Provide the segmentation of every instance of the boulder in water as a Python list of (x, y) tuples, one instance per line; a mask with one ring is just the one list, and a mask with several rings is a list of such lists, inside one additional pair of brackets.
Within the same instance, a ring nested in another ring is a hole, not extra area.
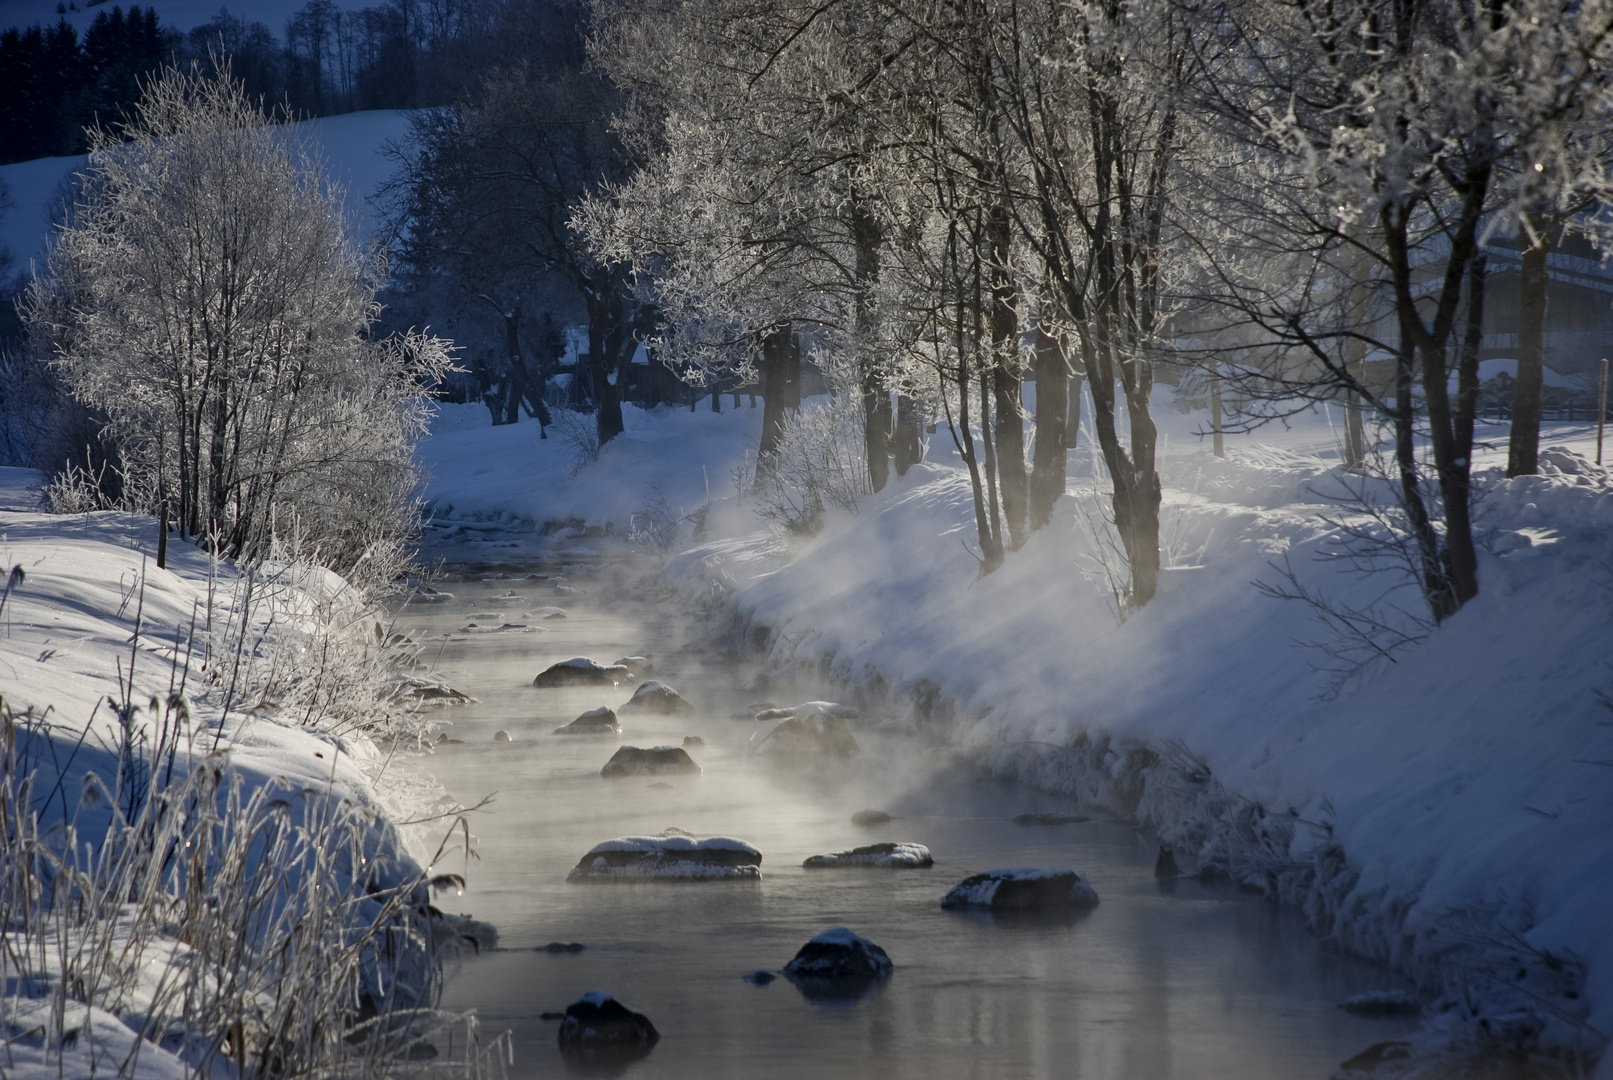
[(893, 962), (882, 948), (845, 927), (837, 927), (817, 935), (804, 945), (784, 968), (785, 974), (790, 976), (820, 978), (875, 978), (887, 975), (893, 970)]
[(705, 742), (703, 738), (698, 736), (685, 736), (682, 742), (683, 747), (687, 748), (692, 747), (700, 747), (704, 746)]
[(583, 1050), (587, 1049), (642, 1050), (652, 1046), (661, 1038), (652, 1023), (642, 1014), (630, 1011), (606, 992), (590, 991), (568, 1006), (559, 1029), (558, 1039), (562, 1049)]
[(1019, 868), (993, 870), (966, 878), (946, 894), (940, 905), (945, 908), (979, 907), (997, 911), (1053, 910), (1086, 908), (1098, 904), (1098, 896), (1083, 876), (1068, 870)]
[(892, 821), (891, 815), (882, 811), (870, 810), (862, 810), (853, 814), (850, 819), (852, 824), (862, 827), (870, 827)]
[(1180, 870), (1171, 847), (1161, 844), (1154, 870), (1155, 878), (1160, 879), (1173, 879), (1180, 876)]
[[(848, 759), (860, 753), (860, 748), (849, 727), (844, 707), (825, 702), (810, 702), (787, 709), (774, 709), (759, 714), (758, 721), (774, 721), (774, 726), (764, 733), (752, 734), (750, 752), (793, 764), (806, 764)], [(861, 715), (851, 709), (850, 714)]]
[(542, 688), (584, 685), (589, 686), (615, 686), (633, 677), (629, 668), (618, 665), (602, 665), (588, 657), (576, 657), (550, 666), (535, 678), (533, 685)]
[(759, 879), (762, 857), (758, 850), (744, 841), (727, 837), (695, 838), (679, 834), (659, 836), (626, 836), (603, 842), (591, 849), (568, 875), (569, 881), (642, 880), (649, 879), (688, 880)]
[(1024, 813), (1016, 816), (1012, 819), (1013, 823), (1024, 826), (1053, 826), (1089, 822), (1091, 818), (1080, 815), (1068, 815), (1048, 813)]
[(1404, 990), (1371, 991), (1353, 996), (1340, 1003), (1340, 1008), (1353, 1015), (1373, 1017), (1385, 1017), (1411, 1015), (1420, 1012), (1421, 1006), (1417, 998)]
[(615, 661), (615, 665), (628, 668), (632, 673), (633, 678), (642, 679), (653, 673), (654, 667), (650, 660), (643, 656), (628, 656), (622, 657)]
[(493, 737), (493, 741), (498, 742), (512, 742), (510, 733), (505, 730), (501, 729), (496, 731)]
[(557, 954), (562, 953), (577, 953), (585, 950), (586, 946), (581, 943), (552, 941), (544, 945), (536, 947), (534, 951), (538, 951)]
[(630, 701), (622, 706), (623, 711), (632, 710), (665, 715), (673, 715), (693, 712), (693, 707), (673, 688), (658, 681), (645, 681), (638, 687)]
[(583, 734), (596, 735), (619, 734), (621, 729), (615, 713), (607, 707), (600, 707), (585, 712), (570, 723), (554, 729), (554, 733), (564, 735)]
[(858, 847), (847, 851), (832, 854), (812, 856), (804, 861), (803, 866), (809, 869), (844, 867), (900, 868), (920, 868), (933, 866), (933, 858), (925, 846), (910, 842), (888, 842)]
[(647, 775), (674, 774), (700, 774), (700, 768), (682, 747), (660, 746), (645, 749), (632, 746), (622, 746), (601, 770), (600, 775), (606, 778), (618, 778)]

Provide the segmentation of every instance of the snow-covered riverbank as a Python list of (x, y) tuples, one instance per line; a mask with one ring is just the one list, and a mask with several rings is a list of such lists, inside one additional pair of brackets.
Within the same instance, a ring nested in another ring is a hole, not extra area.
[[(329, 924), (329, 956), (298, 959), (297, 973), (340, 979), (379, 973), (363, 939), (371, 926), (407, 926), (428, 903), (423, 874), (449, 822), (430, 818), (446, 808), (435, 781), (374, 741), (425, 734), (431, 722), (414, 711), (373, 612), (334, 574), (292, 565), (265, 568), (249, 577), (176, 539), (165, 569), (156, 567), (156, 522), (120, 512), (58, 517), (34, 511), (36, 473), (0, 469), (0, 554), (11, 583), (0, 616), (0, 692), (5, 708), (6, 798), (29, 799), (38, 829), (7, 816), (7, 862), (37, 860), (50, 872), (82, 874), (74, 887), (86, 896), (110, 880), (123, 908), (85, 912), (49, 927), (4, 923), (3, 1074), (188, 1076), (255, 1053), (277, 1020), (349, 993), (337, 985), (270, 992), (253, 981), (265, 973), (296, 982), (282, 958), (276, 973), (241, 968), (200, 976), (222, 1001), (224, 979), (236, 980), (263, 1033), (238, 1035), (232, 1049), (206, 1046), (189, 972), (214, 960), (186, 908), (188, 902), (234, 897), (242, 907), (227, 916), (253, 920), (239, 963), (280, 939), (306, 949), (310, 923)], [(88, 851), (144, 835), (176, 831), (173, 844), (217, 849), (175, 893), (166, 878), (174, 858), (119, 867), (110, 855), (84, 861), (61, 837), (76, 835)], [(430, 1005), (436, 976), (427, 937), (491, 930), (432, 915), (418, 920), (422, 944), (393, 946), (397, 955), (420, 954), (390, 973), (407, 984), (400, 1005)], [(184, 786), (209, 772), (216, 775), (220, 815), (192, 826), (150, 809), (171, 791), (189, 811), (198, 792)], [(252, 830), (273, 829), (282, 816), (294, 827), (271, 874), (258, 861), (275, 860)], [(102, 944), (119, 951), (116, 973), (93, 961)], [(229, 884), (232, 857), (260, 868)], [(7, 901), (46, 903), (39, 895), (0, 891)], [(151, 905), (129, 894), (129, 880), (151, 890)]]
[[(1204, 416), (1175, 412), (1167, 398), (1157, 412), (1165, 432), (1165, 572), (1157, 600), (1121, 626), (1114, 617), (1102, 552), (1102, 515), (1085, 448), (1071, 453), (1071, 491), (1046, 527), (994, 575), (976, 578), (968, 486), (937, 434), (924, 464), (790, 552), (766, 532), (731, 477), (753, 451), (757, 413), (630, 412), (627, 436), (572, 473), (572, 450), (558, 438), (539, 443), (535, 424), (489, 429), (479, 407), (451, 407), (422, 452), (437, 473), (431, 495), (448, 528), (494, 559), (512, 534), (473, 534), (463, 526), (491, 520), (621, 533), (674, 507), (703, 533), (667, 563), (666, 580), (686, 593), (718, 597), (739, 639), (777, 665), (814, 664), (860, 694), (865, 705), (946, 729), (1005, 775), (1074, 793), (1158, 831), (1186, 869), (1208, 864), (1306, 909), (1318, 932), (1359, 954), (1392, 962), (1439, 1002), (1428, 1045), (1494, 1032), (1507, 1046), (1600, 1050), (1613, 1026), (1613, 785), (1613, 717), (1601, 697), (1613, 684), (1605, 647), (1613, 637), (1613, 497), (1607, 472), (1589, 463), (1589, 426), (1547, 425), (1544, 476), (1486, 482), (1482, 595), (1442, 629), (1332, 693), (1326, 653), (1294, 644), (1329, 638), (1305, 603), (1265, 597), (1252, 583), (1284, 584), (1277, 567), (1337, 604), (1365, 606), (1387, 588), (1350, 561), (1330, 560), (1343, 489), (1329, 417), (1312, 412), (1285, 430), (1231, 440), (1226, 460), (1211, 457), (1193, 435)], [(1406, 589), (1388, 600), (1416, 612), (1418, 599)]]

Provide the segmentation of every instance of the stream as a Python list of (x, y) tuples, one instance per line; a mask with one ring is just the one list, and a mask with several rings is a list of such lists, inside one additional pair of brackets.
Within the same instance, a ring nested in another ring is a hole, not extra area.
[[(532, 562), (461, 564), (435, 586), (453, 598), (404, 606), (396, 618), (447, 682), (478, 700), (446, 712), (448, 738), (423, 765), (467, 806), (491, 792), (496, 801), (471, 818), (477, 853), (463, 897), (445, 894), (437, 904), (496, 924), (501, 947), (453, 963), (442, 1006), (477, 1010), (485, 1032), (513, 1031), (516, 1078), (585, 1074), (642, 1077), (1077, 1077), (1148, 1080), (1320, 1080), (1368, 1045), (1404, 1035), (1413, 1021), (1352, 1017), (1337, 1006), (1350, 995), (1403, 985), (1389, 972), (1324, 950), (1297, 914), (1229, 887), (1155, 880), (1156, 840), (1063, 798), (988, 780), (915, 736), (856, 729), (862, 753), (844, 768), (803, 777), (748, 755), (755, 703), (834, 699), (827, 687), (777, 681), (704, 640), (701, 613), (633, 589), (626, 564), (579, 547)], [(761, 882), (568, 883), (565, 876), (592, 845), (615, 836), (667, 830), (744, 838), (763, 852)], [(1009, 866), (1072, 868), (1087, 876), (1102, 902), (1079, 917), (1014, 919), (942, 910), (939, 898), (969, 873)], [(532, 679), (551, 663), (582, 655), (607, 663), (630, 654), (650, 658), (655, 675), (696, 706), (690, 717), (623, 714), (620, 738), (552, 734), (587, 709), (624, 704), (635, 687), (536, 689)], [(741, 977), (762, 968), (777, 972), (812, 935), (843, 924), (883, 946), (897, 966), (892, 977), (853, 1000), (812, 999), (783, 978), (759, 987)], [(557, 1021), (540, 1019), (590, 990), (606, 990), (653, 1021), (663, 1038), (644, 1058), (568, 1062), (557, 1049)], [(619, 745), (680, 745), (688, 735), (705, 741), (689, 748), (703, 775), (604, 780), (598, 772)], [(803, 870), (805, 857), (883, 840), (917, 841), (932, 850), (934, 868)], [(1056, 826), (1019, 826), (1011, 818), (1030, 811), (1092, 818)], [(865, 829), (849, 820), (859, 809), (885, 810), (895, 820)], [(582, 943), (581, 952), (543, 951), (548, 942)]]

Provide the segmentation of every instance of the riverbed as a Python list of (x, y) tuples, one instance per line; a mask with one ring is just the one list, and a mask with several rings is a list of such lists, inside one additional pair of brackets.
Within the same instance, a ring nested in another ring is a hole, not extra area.
[[(496, 797), (471, 823), (479, 859), (470, 863), (466, 893), (437, 900), (499, 927), (500, 948), (455, 962), (443, 1006), (477, 1011), (485, 1031), (513, 1031), (518, 1078), (605, 1072), (640, 1077), (1087, 1077), (1114, 1080), (1323, 1078), (1367, 1046), (1405, 1034), (1411, 1021), (1350, 1016), (1338, 1004), (1356, 993), (1405, 987), (1392, 973), (1324, 950), (1296, 914), (1227, 886), (1155, 879), (1156, 840), (1065, 799), (983, 779), (970, 763), (923, 735), (859, 726), (861, 753), (851, 764), (802, 776), (749, 754), (757, 707), (832, 697), (832, 689), (799, 677), (781, 681), (709, 641), (705, 614), (642, 583), (642, 568), (580, 548), (531, 562), (458, 566), (435, 585), (453, 599), (404, 607), (398, 618), (445, 680), (478, 700), (446, 712), (452, 726), (426, 766), (461, 803)], [(761, 882), (569, 883), (565, 876), (592, 845), (615, 836), (668, 830), (744, 838), (763, 852)], [(696, 708), (684, 718), (624, 713), (619, 738), (553, 734), (588, 708), (624, 704), (635, 687), (535, 689), (531, 680), (549, 664), (573, 657), (642, 656)], [(1102, 900), (1089, 914), (1055, 919), (1011, 919), (941, 910), (940, 897), (969, 873), (1010, 866), (1071, 868), (1085, 874)], [(860, 997), (824, 1000), (781, 978), (760, 987), (742, 977), (758, 970), (778, 971), (810, 936), (843, 925), (882, 945), (896, 964), (895, 974)], [(645, 1058), (570, 1062), (558, 1051), (555, 1021), (540, 1019), (590, 990), (606, 990), (653, 1021), (663, 1038)], [(936, 866), (918, 870), (804, 870), (804, 858), (886, 839), (926, 844)], [(618, 746), (681, 745), (688, 736), (701, 776), (604, 780), (599, 770)], [(1049, 827), (1015, 824), (1027, 812), (1088, 819)], [(865, 829), (850, 819), (865, 808), (890, 813), (892, 821)], [(581, 944), (581, 951), (545, 951), (547, 943)]]

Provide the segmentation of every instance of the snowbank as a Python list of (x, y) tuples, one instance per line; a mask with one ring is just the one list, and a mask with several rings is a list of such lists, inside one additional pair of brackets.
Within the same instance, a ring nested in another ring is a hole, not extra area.
[[(272, 827), (284, 813), (312, 843), (322, 827), (351, 845), (344, 854), (324, 852), (341, 866), (323, 887), (372, 887), (350, 910), (360, 920), (429, 903), (423, 880), (427, 833), (399, 831), (391, 821), (422, 815), (442, 793), (430, 780), (380, 752), (367, 734), (316, 701), (309, 680), (287, 679), (287, 654), (276, 649), (333, 613), (350, 621), (349, 631), (374, 644), (385, 637), (339, 578), (319, 570), (281, 566), (247, 579), (186, 542), (173, 541), (165, 570), (155, 566), (155, 521), (117, 512), (64, 517), (4, 509), (0, 514), (0, 568), (13, 583), (0, 608), (0, 681), (6, 740), (15, 739), (14, 785), (34, 771), (34, 808), (45, 847), (64, 826), (88, 849), (114, 828), (114, 812), (130, 817), (160, 796), (159, 768), (178, 785), (210, 775), (221, 813), (208, 842), (254, 851), (251, 832), (231, 842), (230, 832)], [(134, 905), (123, 892), (124, 911), (100, 929), (132, 966), (124, 987), (86, 1007), (69, 999), (61, 1031), (78, 1035), (50, 1047), (25, 1034), (8, 1050), (7, 1075), (96, 1075), (95, 1057), (125, 1061), (146, 1025), (171, 1023), (151, 999), (172, 997), (203, 944), (139, 930), (141, 923), (176, 924), (180, 916)], [(145, 1032), (165, 1041), (138, 1047), (138, 1076), (186, 1075), (185, 1057), (197, 1062), (198, 1029), (182, 1026)], [(377, 646), (354, 662), (371, 669), (373, 683), (355, 687), (372, 718), (401, 733), (411, 720), (407, 701), (386, 699), (390, 682)], [(291, 860), (274, 875), (250, 875), (243, 889), (284, 889), (280, 904), (297, 901), (301, 878), (324, 857), (300, 841), (276, 846)], [(0, 1004), (0, 1025), (7, 1039), (33, 1028), (26, 993)], [(76, 960), (39, 968), (22, 980), (8, 964), (8, 990), (30, 984), (51, 1005), (52, 970), (75, 971)], [(423, 932), (495, 940), (492, 927), (435, 915)], [(31, 478), (21, 469), (0, 475), (0, 506), (26, 505)], [(433, 973), (424, 967), (399, 979), (423, 978), (409, 1004), (429, 1004)], [(184, 829), (177, 814), (152, 828)], [(282, 679), (266, 679), (259, 665), (276, 665)]]

